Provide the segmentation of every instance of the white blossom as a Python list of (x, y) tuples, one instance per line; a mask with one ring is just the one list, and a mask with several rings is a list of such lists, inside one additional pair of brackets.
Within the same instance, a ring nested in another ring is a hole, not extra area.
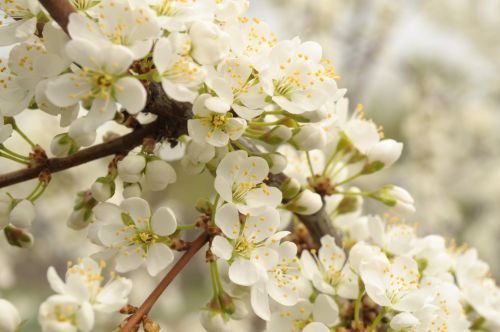
[(105, 247), (105, 251), (112, 255), (116, 256), (116, 272), (127, 272), (135, 269), (144, 264), (150, 275), (155, 276), (169, 265), (175, 259), (169, 246), (170, 240), (169, 236), (175, 232), (177, 225), (176, 217), (168, 207), (160, 207), (152, 216), (148, 203), (143, 199), (134, 197), (125, 199), (119, 206), (109, 203), (102, 203), (94, 209), (96, 223), (91, 226), (96, 228), (93, 232), (98, 237), (93, 240)]
[(188, 130), (191, 138), (198, 143), (206, 142), (216, 147), (226, 146), (229, 142), (229, 140), (236, 140), (242, 135), (246, 127), (246, 122), (244, 119), (233, 117), (231, 113), (227, 112), (229, 110), (213, 111), (206, 108), (206, 103), (210, 97), (208, 94), (204, 94), (197, 97), (193, 106), (194, 119), (188, 120)]

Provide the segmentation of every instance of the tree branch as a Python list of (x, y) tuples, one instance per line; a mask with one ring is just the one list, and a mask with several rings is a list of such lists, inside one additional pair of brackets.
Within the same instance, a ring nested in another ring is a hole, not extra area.
[(50, 158), (42, 165), (36, 167), (24, 169), (4, 174), (0, 174), (0, 188), (25, 181), (36, 178), (41, 172), (46, 170), (52, 173), (61, 171), (70, 168), (98, 159), (121, 152), (126, 152), (141, 144), (143, 140), (146, 136), (157, 136), (164, 128), (164, 121), (160, 118), (155, 121), (140, 128), (130, 133), (110, 141), (87, 148), (67, 157), (59, 158)]
[(130, 317), (125, 325), (121, 328), (121, 332), (133, 332), (144, 317), (144, 316), (148, 314), (152, 307), (156, 302), (165, 290), (179, 273), (197, 252), (208, 242), (209, 236), (206, 231), (192, 242), (189, 248), (177, 262), (147, 298), (134, 314)]
[(67, 34), (67, 27), (69, 20), (69, 15), (77, 11), (75, 9), (68, 0), (39, 0), (40, 2), (50, 15), (59, 25)]

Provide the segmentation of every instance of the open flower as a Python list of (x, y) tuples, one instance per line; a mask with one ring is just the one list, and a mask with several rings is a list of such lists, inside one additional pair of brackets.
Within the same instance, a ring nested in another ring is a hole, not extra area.
[(314, 256), (308, 251), (303, 251), (301, 257), (301, 264), (303, 268), (303, 275), (312, 282), (315, 288), (321, 292), (332, 295), (337, 294), (345, 298), (355, 299), (358, 294), (358, 278), (346, 264), (346, 255), (343, 249), (337, 246), (333, 237), (325, 234), (321, 239), (321, 248), (319, 249), (318, 256)]
[(0, 46), (6, 46), (11, 45), (17, 42), (21, 42), (33, 37), (36, 30), (37, 16), (41, 10), (39, 2), (35, 0), (18, 0), (14, 1), (4, 0), (0, 0), (0, 11), (6, 14), (7, 22), (0, 22)]
[[(183, 50), (179, 50), (174, 46), (173, 38), (183, 39), (183, 35), (173, 33), (167, 38), (162, 38), (158, 40), (155, 46), (153, 54), (153, 60), (156, 68), (160, 76), (163, 89), (168, 96), (178, 101), (193, 102), (197, 94), (197, 88), (202, 82), (205, 76), (205, 70), (192, 59), (190, 55)], [(189, 38), (184, 36), (185, 41), (181, 44), (187, 44), (187, 50), (191, 48)]]
[(415, 311), (421, 309), (427, 300), (427, 295), (420, 290), (418, 266), (416, 261), (409, 257), (403, 256), (399, 256), (390, 262), (385, 255), (377, 255), (369, 257), (365, 257), (359, 266), (360, 276), (365, 286), (368, 296), (376, 303), (382, 306), (392, 308), (399, 311)]
[(95, 322), (95, 312), (110, 314), (117, 311), (127, 303), (132, 284), (130, 280), (125, 278), (112, 278), (106, 284), (102, 286), (103, 277), (100, 270), (105, 266), (104, 262), (98, 263), (89, 258), (81, 260), (76, 266), (68, 262), (69, 267), (64, 281), (58, 276), (54, 268), (50, 267), (47, 273), (47, 277), (51, 287), (57, 294), (50, 297), (40, 306), (39, 315), (39, 320), (44, 332), (58, 331), (62, 330), (69, 331), (91, 331)]
[(146, 101), (146, 92), (140, 81), (127, 75), (127, 71), (133, 60), (133, 54), (125, 47), (111, 44), (100, 46), (85, 40), (72, 40), (68, 44), (66, 49), (69, 57), (81, 67), (72, 67), (73, 73), (64, 74), (49, 83), (47, 89), (47, 96), (51, 102), (60, 107), (66, 107), (76, 104), (81, 101), (92, 105), (87, 118), (97, 126), (113, 118), (117, 109), (117, 101), (131, 113), (137, 113), (144, 108)]
[(221, 197), (227, 202), (235, 204), (240, 212), (244, 213), (251, 209), (268, 206), (275, 207), (281, 202), (282, 195), (278, 188), (267, 186), (263, 181), (267, 177), (269, 170), (268, 163), (262, 158), (254, 156), (249, 157), (246, 152), (241, 150), (228, 153), (221, 161), (217, 168), (215, 182), (215, 188)]
[(320, 64), (322, 52), (321, 48), (318, 44), (311, 42), (301, 43), (298, 38), (293, 40), (280, 42), (274, 47), (269, 56), (269, 66), (261, 72), (261, 76), (263, 87), (266, 93), (271, 96), (273, 101), (284, 110), (294, 114), (298, 114), (319, 109), (336, 91), (336, 83), (334, 79), (335, 75), (331, 67)]
[(261, 114), (268, 103), (265, 101), (266, 95), (259, 81), (257, 76), (253, 75), (253, 69), (251, 63), (248, 59), (244, 58), (232, 58), (226, 59), (219, 64), (216, 70), (210, 70), (206, 82), (209, 88), (215, 92), (216, 96), (209, 98), (205, 103), (208, 108), (217, 112), (228, 111), (232, 109), (240, 116), (246, 119), (251, 119)]
[(313, 303), (307, 300), (302, 299), (295, 305), (291, 307), (283, 307), (273, 312), (271, 319), (268, 323), (266, 332), (300, 332), (302, 331), (329, 332), (331, 327), (339, 323), (339, 309), (337, 304), (331, 297), (324, 294), (320, 294), (316, 298)]
[(93, 233), (98, 235), (95, 241), (100, 243), (107, 248), (107, 252), (116, 256), (117, 265), (115, 269), (119, 272), (125, 272), (133, 270), (144, 264), (151, 276), (155, 276), (169, 265), (174, 259), (173, 253), (169, 247), (170, 241), (169, 235), (173, 234), (176, 230), (177, 224), (175, 216), (169, 208), (165, 207), (159, 208), (152, 216), (148, 203), (141, 198), (133, 197), (124, 200), (119, 206), (109, 203), (102, 203), (94, 208), (94, 213), (97, 221), (94, 225)]
[(206, 101), (211, 97), (207, 94), (203, 94), (197, 98), (193, 106), (194, 119), (188, 120), (188, 128), (189, 134), (196, 142), (201, 143), (206, 142), (216, 147), (222, 147), (227, 145), (230, 139), (235, 140), (239, 138), (243, 133), (247, 125), (245, 120), (233, 117), (227, 110), (215, 111), (209, 110), (205, 105)]
[(234, 204), (226, 203), (217, 209), (215, 217), (215, 223), (221, 230), (224, 236), (218, 235), (213, 239), (211, 250), (214, 254), (221, 258), (230, 262), (229, 273), (229, 277), (231, 281), (237, 284), (245, 286), (249, 286), (257, 282), (259, 278), (259, 266), (261, 263), (271, 265), (276, 264), (277, 254), (274, 250), (266, 247), (266, 240), (276, 232), (280, 222), (279, 214), (277, 210), (270, 208), (266, 208), (255, 214), (251, 214), (244, 217), (243, 223), (240, 223), (240, 218), (238, 210)]

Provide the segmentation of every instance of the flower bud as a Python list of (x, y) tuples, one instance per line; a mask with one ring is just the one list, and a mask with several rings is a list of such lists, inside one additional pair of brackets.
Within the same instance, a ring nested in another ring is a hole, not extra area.
[(91, 189), (92, 196), (98, 201), (103, 202), (107, 200), (113, 196), (115, 192), (115, 186), (116, 188), (114, 181), (107, 177), (100, 177), (92, 184)]
[(192, 24), (189, 32), (192, 42), (192, 48), (191, 55), (197, 62), (203, 65), (213, 65), (219, 62), (228, 54), (230, 45), (230, 39), (226, 32), (222, 31), (218, 26), (213, 23), (205, 21), (197, 21)]
[(146, 161), (144, 157), (140, 155), (130, 154), (125, 157), (125, 158), (118, 162), (117, 169), (119, 176), (123, 181), (131, 183), (135, 183), (140, 181), (142, 172), (146, 166)]
[(370, 150), (367, 155), (369, 163), (381, 162), (384, 169), (390, 166), (397, 160), (398, 160), (402, 152), (403, 144), (391, 139), (385, 139), (375, 144)]
[(207, 199), (203, 198), (199, 199), (198, 200), (195, 206), (196, 210), (201, 213), (210, 213), (210, 212), (212, 208), (212, 204)]
[(72, 123), (69, 129), (68, 135), (74, 140), (74, 142), (80, 146), (88, 146), (94, 143), (96, 136), (96, 126), (89, 119), (85, 118), (79, 118)]
[(89, 224), (92, 219), (93, 214), (92, 211), (93, 207), (97, 205), (97, 201), (92, 195), (91, 191), (82, 191), (77, 194), (73, 211), (67, 221), (67, 226), (72, 229), (77, 230), (83, 229)]
[(275, 174), (281, 173), (286, 168), (287, 164), (287, 158), (283, 155), (279, 153), (271, 153), (269, 156), (272, 162), (270, 166), (270, 173)]
[(9, 225), (4, 228), (4, 233), (7, 240), (10, 245), (15, 246), (22, 248), (30, 248), (33, 244), (34, 240), (31, 234), (21, 229)]
[(226, 321), (223, 316), (223, 313), (221, 312), (209, 310), (202, 310), (200, 314), (200, 321), (202, 325), (206, 330), (208, 332), (229, 332), (230, 329)]
[(173, 167), (168, 163), (162, 160), (157, 159), (147, 163), (145, 171), (145, 183), (147, 186), (147, 188), (153, 191), (159, 191), (163, 190), (170, 184), (177, 180), (177, 176), (175, 171)]
[(32, 223), (35, 218), (36, 213), (35, 212), (35, 208), (32, 202), (28, 200), (24, 199), (16, 203), (16, 204), (11, 211), (9, 216), (11, 224), (17, 227), (22, 228), (26, 228), (30, 227)]
[(73, 154), (79, 150), (80, 146), (76, 144), (76, 143), (68, 134), (64, 133), (55, 136), (52, 140), (50, 144), (50, 149), (53, 155), (57, 157), (65, 157), (69, 155)]
[(290, 142), (298, 149), (304, 151), (308, 151), (322, 148), (326, 143), (326, 139), (324, 131), (319, 127), (315, 125), (311, 124), (305, 124), (298, 129), (295, 133)]
[(397, 213), (404, 214), (415, 213), (414, 201), (412, 197), (409, 192), (402, 188), (398, 186), (390, 185), (386, 185), (369, 196), (379, 201), (388, 206), (392, 207)]
[(322, 200), (320, 195), (309, 190), (305, 189), (292, 201), (286, 205), (287, 209), (295, 213), (303, 215), (310, 215), (315, 213), (319, 211), (323, 204)]
[(300, 191), (301, 187), (300, 183), (297, 180), (293, 178), (288, 178), (287, 180), (283, 182), (279, 189), (282, 193), (284, 199), (291, 199), (297, 196), (297, 195)]
[(277, 126), (276, 126), (271, 130), (262, 136), (262, 140), (267, 143), (274, 145), (280, 144), (288, 141), (292, 136), (292, 130), (288, 127), (283, 125), (279, 125)]
[(81, 210), (73, 211), (71, 214), (68, 219), (66, 223), (68, 227), (74, 230), (80, 230), (88, 226), (92, 218), (92, 211), (88, 209), (79, 209)]
[(21, 319), (18, 310), (8, 301), (0, 298), (0, 332), (13, 332), (18, 331), (18, 328), (21, 323)]
[(139, 183), (135, 183), (131, 184), (129, 183), (125, 183), (124, 186), (123, 193), (122, 193), (124, 198), (139, 197), (141, 197), (142, 193), (142, 191), (141, 187)]

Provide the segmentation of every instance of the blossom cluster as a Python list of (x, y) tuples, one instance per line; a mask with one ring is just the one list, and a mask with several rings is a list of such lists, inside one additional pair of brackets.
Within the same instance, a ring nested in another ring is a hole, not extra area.
[[(174, 263), (176, 252), (190, 248), (183, 239), (185, 231), (200, 229), (208, 235), (207, 260), (214, 294), (199, 316), (207, 331), (229, 331), (232, 321), (255, 315), (266, 322), (266, 331), (294, 331), (317, 332), (340, 330), (467, 331), (477, 328), (500, 328), (500, 291), (474, 249), (457, 248), (438, 236), (419, 237), (405, 218), (415, 211), (413, 198), (404, 188), (390, 183), (375, 189), (361, 188), (355, 181), (390, 167), (401, 156), (403, 144), (384, 137), (383, 130), (366, 117), (361, 104), (351, 113), (345, 89), (336, 88), (338, 77), (319, 44), (298, 39), (280, 40), (264, 22), (244, 16), (249, 4), (246, 0), (117, 0), (71, 1), (78, 11), (70, 15), (66, 34), (37, 3), (29, 0), (0, 1), (0, 8), (7, 17), (0, 28), (0, 46), (12, 46), (8, 59), (0, 59), (0, 157), (33, 167), (46, 157), (45, 151), (29, 139), (15, 121), (19, 114), (33, 108), (60, 117), (60, 125), (67, 130), (54, 136), (50, 148), (53, 155), (66, 158), (97, 141), (97, 129), (110, 122), (134, 129), (162, 117), (149, 109), (153, 88), (158, 87), (170, 102), (189, 106), (193, 114), (186, 122), (183, 137), (145, 137), (142, 146), (116, 153), (105, 174), (79, 193), (67, 224), (70, 228), (87, 232), (88, 239), (100, 249), (75, 264), (69, 264), (64, 282), (51, 267), (47, 277), (55, 294), (40, 305), (39, 321), (43, 331), (95, 331), (100, 313), (127, 313), (128, 296), (133, 285), (129, 279), (115, 275), (143, 268), (154, 278)], [(152, 210), (151, 192), (161, 198), (161, 192), (177, 180), (179, 169), (194, 176), (205, 172), (213, 178), (210, 196), (201, 198), (196, 207), (200, 215), (195, 224), (186, 224), (167, 205)], [(43, 195), (51, 177), (42, 172), (38, 184), (27, 197), (16, 197), (6, 192), (0, 193), (0, 224), (10, 244), (28, 248), (34, 240), (28, 230), (36, 216), (34, 202)], [(19, 315), (10, 303), (0, 299), (0, 330), (15, 331), (20, 323)], [(13, 151), (5, 145), (13, 135), (20, 135), (33, 149), (28, 157)], [(161, 154), (162, 147), (172, 143), (182, 146), (182, 155), (177, 168)], [(386, 216), (366, 214), (363, 203), (369, 198), (388, 211)], [(331, 234), (315, 234), (315, 225), (326, 222)], [(110, 279), (103, 285), (103, 268), (110, 268)], [(144, 331), (155, 331), (144, 317)]]

